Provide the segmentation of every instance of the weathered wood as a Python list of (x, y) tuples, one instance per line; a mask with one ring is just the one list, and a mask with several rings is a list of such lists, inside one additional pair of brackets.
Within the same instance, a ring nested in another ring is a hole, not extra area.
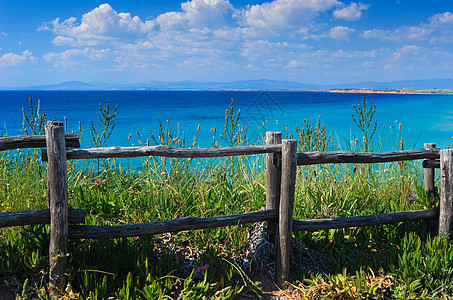
[[(427, 194), (430, 199), (430, 203), (432, 204), (434, 203), (435, 183), (435, 169), (433, 168), (424, 168), (424, 190)], [(436, 148), (436, 144), (432, 143), (424, 143), (424, 148), (427, 149), (432, 149)]]
[[(45, 135), (34, 135), (32, 136), (20, 136), (8, 137), (0, 138), (0, 151), (7, 150), (23, 148), (42, 148), (46, 147), (46, 139)], [(67, 147), (80, 147), (79, 134), (65, 134), (65, 142)]]
[(452, 148), (447, 150), (441, 150), (440, 153), (441, 187), (439, 221), (439, 234), (449, 237), (451, 236), (453, 228), (453, 152)]
[[(247, 155), (267, 153), (275, 153), (281, 151), (281, 145), (261, 145), (236, 147), (214, 148), (176, 148), (165, 145), (161, 145), (157, 146), (127, 147), (109, 147), (97, 148), (79, 149), (67, 150), (67, 159), (81, 159), (104, 158), (138, 157), (143, 156), (152, 156), (175, 157), (185, 158), (208, 157), (217, 157), (230, 156)], [(43, 162), (47, 160), (47, 156), (44, 149), (42, 155)]]
[(112, 238), (139, 236), (160, 234), (168, 232), (175, 232), (200, 229), (224, 227), (228, 226), (265, 221), (277, 220), (279, 213), (275, 210), (262, 210), (241, 214), (211, 217), (202, 218), (198, 217), (188, 217), (163, 221), (158, 221), (147, 223), (141, 223), (112, 226), (95, 226), (73, 225), (69, 226), (69, 238), (74, 239), (89, 239)]
[[(268, 153), (266, 156), (266, 209), (271, 209), (278, 210), (279, 208), (281, 185), (281, 153)], [(280, 132), (270, 131), (266, 133), (266, 140), (267, 144), (282, 144), (282, 133)], [(276, 235), (277, 222), (268, 222), (267, 227), (269, 238), (270, 241), (274, 242)]]
[(295, 194), (296, 175), (297, 167), (297, 140), (283, 140), (282, 145), (282, 157), (281, 186), (279, 210), (279, 219), (278, 228), (279, 235), (278, 239), (279, 243), (277, 246), (276, 271), (277, 282), (280, 286), (289, 279), (290, 265), (291, 244), (292, 224), (293, 210)]
[(436, 168), (440, 168), (440, 161), (438, 160), (424, 160), (422, 164), (423, 168), (432, 168), (432, 169)]
[(439, 159), (439, 149), (424, 149), (401, 151), (374, 153), (361, 153), (345, 151), (317, 152), (310, 152), (298, 153), (297, 158), (297, 165), (304, 165), (323, 164), (332, 163), (377, 163), (401, 161), (424, 159)]
[(363, 216), (320, 219), (293, 220), (293, 231), (315, 231), (331, 229), (335, 229), (355, 227), (359, 227), (397, 223), (402, 222), (425, 220), (430, 220), (438, 218), (439, 214), (439, 209), (437, 208), (432, 209), (413, 211), (395, 212)]
[(67, 245), (68, 237), (68, 196), (67, 169), (66, 150), (63, 123), (48, 121), (45, 128), (46, 134), (46, 144), (48, 156), (47, 174), (48, 194), (50, 206), (50, 234), (49, 257), (50, 270), (49, 273), (49, 286), (51, 295), (54, 296), (64, 291), (66, 284), (66, 277), (65, 273), (68, 261)]
[[(189, 217), (172, 220), (160, 221), (147, 223), (131, 224), (112, 226), (96, 226), (74, 225), (69, 226), (69, 238), (74, 239), (87, 239), (116, 238), (159, 234), (169, 232), (174, 232), (231, 226), (235, 225), (265, 221), (273, 221), (278, 220), (278, 214), (276, 210), (263, 210), (244, 214), (204, 218), (194, 217)], [(438, 218), (439, 214), (439, 208), (414, 211), (395, 212), (363, 216), (320, 219), (292, 220), (292, 231), (314, 231), (345, 228), (371, 226), (425, 220), (432, 220)]]
[[(207, 157), (215, 157), (245, 155), (249, 155), (265, 153), (277, 153), (281, 151), (281, 145), (263, 145), (217, 148), (176, 148), (165, 145), (157, 146), (129, 147), (113, 147), (78, 149), (67, 150), (67, 159), (117, 158), (124, 157), (157, 156), (186, 158)], [(298, 153), (297, 158), (297, 165), (304, 165), (333, 163), (376, 163), (424, 159), (439, 159), (439, 148), (428, 150), (424, 149), (400, 151), (375, 153), (361, 153), (345, 151), (317, 152), (308, 152)], [(45, 150), (43, 150), (42, 157), (43, 161), (47, 161), (47, 155)]]
[[(50, 224), (50, 209), (40, 209), (38, 210), (30, 210), (22, 211), (6, 212), (0, 213), (0, 228), (5, 227), (42, 224)], [(85, 213), (83, 209), (68, 208), (68, 222), (73, 224), (85, 222)]]

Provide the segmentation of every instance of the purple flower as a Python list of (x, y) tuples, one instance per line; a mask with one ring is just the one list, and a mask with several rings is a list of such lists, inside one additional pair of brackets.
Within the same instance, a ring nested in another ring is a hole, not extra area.
[(98, 186), (100, 186), (101, 180), (100, 179), (96, 179), (95, 184)]
[(205, 270), (209, 268), (209, 264), (205, 264), (207, 265), (204, 265), (200, 267), (195, 269), (193, 273), (194, 276), (196, 274), (203, 270)]
[(414, 200), (415, 199), (417, 198), (417, 194), (413, 194), (412, 196)]

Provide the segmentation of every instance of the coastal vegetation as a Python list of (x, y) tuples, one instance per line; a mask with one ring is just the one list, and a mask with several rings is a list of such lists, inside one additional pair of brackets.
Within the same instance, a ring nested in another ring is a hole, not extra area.
[[(242, 225), (145, 237), (92, 240), (69, 240), (68, 286), (62, 299), (234, 299), (240, 296), (259, 297), (265, 295), (275, 270), (269, 252), (259, 253), (252, 240), (259, 224), (252, 226)], [(265, 207), (265, 170), (262, 156), (232, 158), (192, 159), (147, 157), (138, 162), (140, 168), (132, 167), (131, 160), (105, 159), (89, 161), (70, 161), (68, 165), (70, 207), (85, 209), (87, 225), (112, 225), (165, 220), (191, 216), (207, 217), (248, 212)], [(447, 299), (453, 296), (453, 244), (446, 238), (438, 237), (431, 223), (415, 222), (389, 225), (295, 233), (293, 241), (293, 277), (278, 294), (283, 297), (302, 299)], [(438, 205), (438, 193), (429, 196), (423, 189), (421, 161), (363, 165), (341, 165), (335, 164), (298, 167), (295, 207), (294, 219), (358, 216), (397, 211), (431, 208)], [(48, 273), (49, 225), (35, 225), (0, 229), (0, 252), (1, 291), (11, 291), (16, 299), (49, 299), (46, 288)], [(363, 99), (351, 111), (353, 124), (358, 125), (351, 140), (335, 139), (321, 121), (304, 120), (292, 130), (288, 128), (284, 136), (298, 140), (299, 151), (326, 151), (338, 149), (356, 151), (370, 151), (388, 146), (395, 150), (406, 149), (410, 144), (401, 138), (402, 125), (380, 131), (374, 116), (377, 107)], [(46, 208), (46, 166), (38, 149), (0, 152), (0, 212)], [(258, 145), (265, 142), (263, 136), (249, 136), (248, 128), (241, 123), (240, 113), (231, 105), (226, 111), (224, 128), (217, 130), (215, 146), (243, 146), (255, 140)], [(87, 131), (80, 126), (77, 130), (86, 146), (104, 146), (114, 130), (118, 110), (110, 108), (107, 101)], [(159, 122), (159, 130), (148, 135), (137, 133), (135, 144), (160, 144), (178, 147), (198, 147), (197, 137), (186, 137), (179, 125)], [(47, 115), (30, 101), (30, 110), (24, 113), (23, 131), (30, 134), (43, 134)]]

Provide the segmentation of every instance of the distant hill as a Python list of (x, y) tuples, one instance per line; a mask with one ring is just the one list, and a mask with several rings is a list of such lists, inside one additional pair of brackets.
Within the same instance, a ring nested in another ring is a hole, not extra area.
[(94, 89), (95, 85), (94, 85), (79, 81), (67, 81), (69, 82), (65, 82), (57, 84), (43, 85), (38, 86), (18, 87), (0, 87), (0, 89), (5, 90), (89, 90)]
[(153, 81), (131, 84), (113, 84), (98, 82), (87, 83), (79, 81), (70, 81), (57, 84), (25, 87), (0, 87), (1, 90), (244, 90), (289, 91), (293, 90), (298, 91), (307, 91), (333, 89), (380, 89), (403, 88), (432, 89), (453, 89), (453, 79), (439, 78), (433, 78), (435, 79), (417, 80), (394, 81), (388, 82), (359, 82), (359, 83), (323, 85), (307, 84), (297, 82), (262, 79), (258, 80), (247, 80), (227, 82), (195, 81), (181, 81), (173, 82)]
[(453, 79), (441, 78), (433, 78), (435, 79), (417, 80), (394, 81), (388, 82), (362, 82), (350, 84), (328, 85), (330, 86), (324, 88), (355, 89), (382, 89), (405, 88), (428, 89), (453, 89)]
[(113, 84), (98, 82), (87, 83), (78, 81), (70, 81), (52, 85), (48, 85), (24, 87), (0, 87), (0, 89), (7, 90), (312, 90), (320, 88), (316, 85), (299, 83), (298, 82), (280, 81), (261, 79), (263, 80), (249, 80), (228, 82), (194, 81), (181, 81), (173, 82), (153, 81), (131, 84)]

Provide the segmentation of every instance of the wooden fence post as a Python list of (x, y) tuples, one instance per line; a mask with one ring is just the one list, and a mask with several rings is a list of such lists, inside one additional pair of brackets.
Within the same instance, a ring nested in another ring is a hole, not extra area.
[[(280, 197), (281, 185), (281, 153), (268, 153), (266, 156), (266, 209), (270, 209), (279, 210)], [(266, 134), (266, 144), (282, 144), (282, 132), (268, 131)], [(268, 222), (267, 228), (269, 236), (269, 241), (276, 244), (276, 234), (277, 222)]]
[(440, 210), (439, 211), (439, 234), (445, 235), (450, 238), (453, 228), (453, 162), (453, 150), (449, 149), (440, 150), (440, 158), (441, 180)]
[(297, 167), (297, 140), (283, 140), (282, 145), (282, 166), (281, 187), (279, 211), (279, 222), (278, 226), (279, 238), (278, 237), (279, 242), (277, 247), (276, 270), (277, 283), (281, 286), (289, 278), (290, 266), (291, 243), (293, 210), (295, 194), (296, 175)]
[(50, 234), (49, 257), (50, 270), (49, 271), (49, 287), (51, 295), (54, 296), (64, 291), (66, 284), (66, 278), (65, 273), (68, 261), (67, 251), (68, 235), (68, 188), (66, 150), (63, 123), (52, 121), (48, 121), (45, 128), (46, 134), (46, 143), (48, 159), (47, 189), (48, 201), (50, 208)]
[[(430, 199), (431, 204), (433, 204), (434, 200), (435, 186), (435, 179), (434, 181), (435, 175), (435, 169), (433, 168), (424, 168), (424, 189)], [(436, 144), (432, 143), (424, 143), (424, 148), (427, 149), (434, 149), (436, 148)]]

